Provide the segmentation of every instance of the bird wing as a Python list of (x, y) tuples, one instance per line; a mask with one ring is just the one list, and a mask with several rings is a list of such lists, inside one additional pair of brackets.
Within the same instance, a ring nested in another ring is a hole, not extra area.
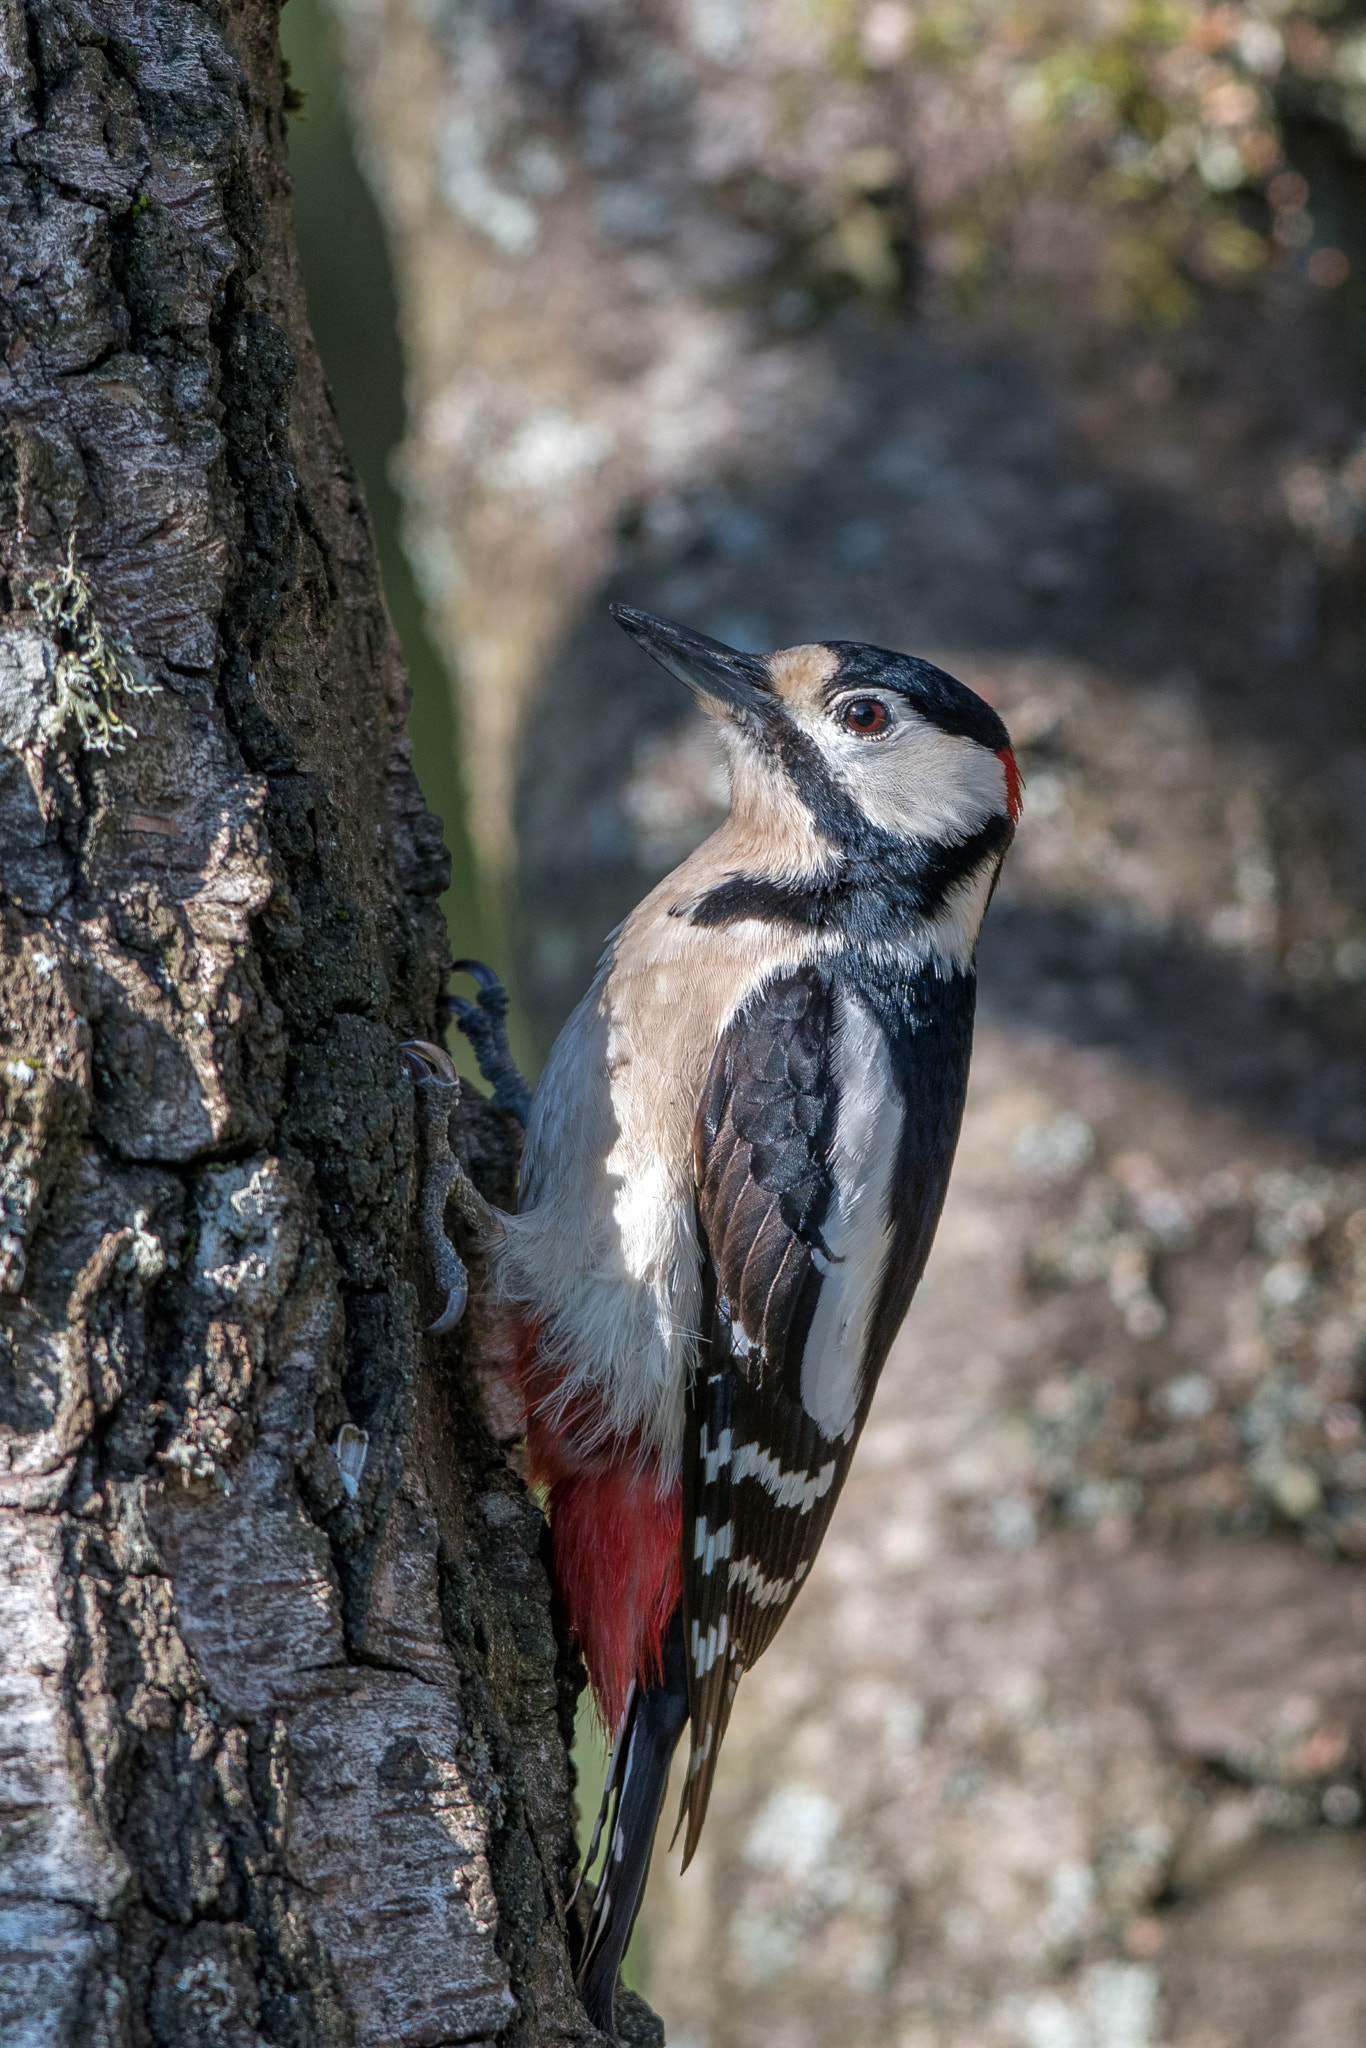
[(693, 1746), (683, 1804), (687, 1817), (685, 1865), (700, 1833), (717, 1756), (740, 1677), (772, 1640), (815, 1557), (846, 1474), (877, 1375), (928, 1254), (956, 1137), (971, 1028), (971, 994), (960, 1018), (940, 1015), (940, 997), (919, 1005), (904, 986), (889, 1000), (859, 990), (814, 965), (767, 982), (728, 1026), (714, 1056), (695, 1122), (695, 1165), (704, 1291), (702, 1354), (688, 1397), (684, 1448), (683, 1590)]

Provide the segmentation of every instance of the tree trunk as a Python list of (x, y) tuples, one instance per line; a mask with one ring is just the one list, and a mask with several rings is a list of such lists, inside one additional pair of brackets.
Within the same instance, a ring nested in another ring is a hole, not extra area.
[[(590, 2033), (569, 1981), (562, 1896), (573, 1851), (567, 1750), (578, 1677), (552, 1631), (540, 1518), (484, 1428), (453, 1342), (423, 1342), (433, 1286), (411, 1228), (420, 1163), (399, 1039), (435, 1035), (447, 940), (435, 903), (449, 864), (411, 770), (404, 677), (377, 580), (366, 510), (339, 439), (303, 312), (291, 232), (284, 88), (271, 0), (205, 7), (174, 0), (9, 0), (4, 8), (3, 595), (3, 1370), (0, 1374), (0, 1758), (0, 2034), (25, 2048), (241, 2048), (581, 2039)], [(490, 1194), (509, 1200), (516, 1150), (506, 1120), (468, 1100), (460, 1139)]]
[(465, 691), (481, 847), (520, 870), (521, 995), (543, 1040), (585, 985), (604, 933), (716, 819), (722, 798), (700, 729), (605, 616), (615, 597), (753, 647), (848, 636), (927, 653), (992, 696), (1018, 737), (1027, 781), (1024, 825), (986, 929), (978, 1049), (961, 1154), (930, 1273), (892, 1358), (823, 1555), (776, 1644), (741, 1687), (700, 1856), (681, 1880), (661, 1852), (644, 1918), (646, 1987), (690, 2048), (1354, 2048), (1366, 2037), (1366, 1591), (1366, 1174), (1362, 531), (1366, 491), (1360, 355), (1332, 297), (1363, 269), (1361, 170), (1329, 118), (1364, 115), (1332, 22), (1228, 8), (769, 7), (337, 0), (362, 149), (390, 223), (409, 346), (412, 417), (404, 469), (417, 559)]

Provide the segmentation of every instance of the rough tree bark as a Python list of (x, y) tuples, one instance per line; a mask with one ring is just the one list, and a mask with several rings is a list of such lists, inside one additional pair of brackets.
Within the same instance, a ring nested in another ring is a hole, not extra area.
[[(415, 1183), (413, 1099), (395, 1044), (435, 1032), (446, 937), (435, 905), (448, 862), (410, 767), (404, 678), (378, 584), (365, 508), (339, 440), (305, 319), (292, 242), (282, 79), (273, 4), (11, 0), (0, 10), (4, 221), (0, 658), (3, 1041), (3, 1352), (0, 1356), (0, 2035), (27, 2048), (241, 2048), (578, 2039), (589, 2033), (568, 1977), (561, 1884), (573, 1852), (567, 1752), (577, 1680), (553, 1636), (538, 1515), (478, 1421), (450, 1344), (423, 1344), (431, 1281), (409, 1242)], [(506, 1198), (515, 1149), (502, 1119), (469, 1102), (462, 1137), (476, 1173)]]
[[(523, 1000), (543, 1036), (583, 988), (604, 932), (716, 818), (716, 774), (700, 732), (604, 615), (617, 597), (757, 647), (844, 634), (930, 653), (995, 697), (1023, 749), (1027, 811), (983, 945), (983, 1014), (962, 1150), (927, 1283), (896, 1349), (823, 1555), (777, 1643), (741, 1689), (700, 1856), (682, 1880), (660, 1856), (646, 1913), (649, 1994), (692, 2048), (1355, 2048), (1366, 2035), (1366, 1605), (1366, 1174), (1362, 541), (1366, 528), (1361, 359), (1329, 307), (1349, 248), (1361, 276), (1361, 171), (1325, 117), (1366, 129), (1344, 18), (1267, 6), (745, 5), (745, 1), (335, 0), (361, 139), (392, 233), (409, 349), (412, 426), (404, 464), (415, 552), (464, 687), (485, 857), (506, 861), (515, 817)], [(506, 746), (518, 697), (526, 743)]]

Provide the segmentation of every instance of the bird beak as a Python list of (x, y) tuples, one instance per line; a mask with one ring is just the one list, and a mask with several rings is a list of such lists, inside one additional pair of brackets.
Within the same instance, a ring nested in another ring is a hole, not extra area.
[(660, 665), (712, 705), (750, 717), (774, 706), (764, 657), (739, 652), (718, 641), (624, 605), (613, 604), (609, 607), (614, 618)]

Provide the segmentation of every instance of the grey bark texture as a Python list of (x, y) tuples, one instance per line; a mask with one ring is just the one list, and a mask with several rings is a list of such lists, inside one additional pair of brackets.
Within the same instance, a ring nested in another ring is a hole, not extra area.
[[(11, 2048), (281, 2048), (573, 2040), (590, 2034), (569, 1979), (561, 1888), (573, 1852), (567, 1737), (578, 1681), (552, 1630), (540, 1518), (483, 1427), (452, 1341), (422, 1342), (436, 1301), (411, 1229), (417, 1194), (413, 1098), (396, 1043), (435, 1032), (447, 941), (435, 903), (449, 864), (412, 772), (402, 668), (379, 588), (365, 507), (339, 439), (306, 321), (293, 251), (284, 98), (273, 6), (7, 0), (0, 14), (3, 89), (0, 504), (4, 581), (0, 621), (3, 1324), (0, 1376), (0, 2038)], [(509, 1200), (516, 1152), (508, 1121), (469, 1099), (456, 1137), (488, 1193)]]
[(520, 996), (543, 1041), (586, 984), (605, 931), (717, 818), (724, 795), (702, 728), (605, 616), (618, 598), (752, 647), (847, 636), (925, 652), (993, 697), (1017, 736), (1027, 783), (1024, 824), (987, 924), (977, 1056), (956, 1176), (926, 1284), (896, 1347), (822, 1557), (779, 1639), (741, 1689), (700, 1855), (683, 1879), (660, 1853), (646, 1910), (645, 1981), (677, 2044), (729, 2048), (1357, 2048), (1366, 2034), (1366, 1606), (1366, 1070), (1366, 739), (1361, 704), (1366, 463), (1360, 342), (1322, 281), (1361, 270), (1363, 92), (1335, 42), (1346, 22), (1254, 8), (1031, 6), (794, 5), (337, 0), (361, 145), (392, 232), (412, 375), (405, 479), (414, 552), (464, 692), (478, 840), (491, 867), (516, 868)]

